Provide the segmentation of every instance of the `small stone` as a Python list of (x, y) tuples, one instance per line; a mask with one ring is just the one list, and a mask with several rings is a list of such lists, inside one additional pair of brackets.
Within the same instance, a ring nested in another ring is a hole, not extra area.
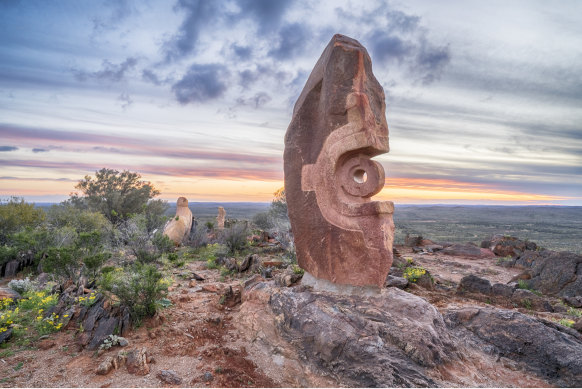
[(125, 338), (123, 337), (119, 337), (117, 338), (118, 342), (118, 345), (121, 347), (125, 347), (129, 345), (129, 341)]
[(408, 282), (407, 278), (388, 275), (386, 285), (388, 287), (396, 287), (402, 289), (406, 288), (408, 286)]
[(145, 347), (140, 349), (134, 349), (129, 352), (127, 356), (127, 369), (130, 374), (142, 375), (146, 375), (150, 372), (150, 368), (147, 362), (147, 350)]
[(213, 380), (214, 377), (213, 376), (210, 372), (205, 372), (203, 376), (203, 378), (205, 382), (209, 382)]
[(182, 378), (178, 376), (178, 374), (173, 370), (160, 370), (157, 375), (157, 376), (162, 382), (173, 385), (180, 385), (182, 382)]
[(574, 329), (580, 332), (582, 332), (582, 318), (578, 318), (572, 327)]
[(53, 340), (49, 339), (42, 339), (37, 345), (38, 348), (42, 350), (47, 350), (55, 346), (56, 343)]
[(107, 375), (114, 367), (114, 361), (113, 357), (109, 356), (104, 359), (104, 360), (98, 367), (96, 371), (96, 374), (101, 375)]
[(191, 288), (195, 287), (197, 284), (196, 280), (190, 280), (189, 283), (188, 287)]

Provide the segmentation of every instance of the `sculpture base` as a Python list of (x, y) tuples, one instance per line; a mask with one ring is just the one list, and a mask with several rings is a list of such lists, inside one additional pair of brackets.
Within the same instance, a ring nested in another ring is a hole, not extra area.
[(320, 279), (315, 277), (306, 271), (305, 272), (302, 279), (301, 284), (312, 287), (314, 291), (319, 291), (330, 292), (335, 294), (359, 296), (376, 296), (381, 294), (382, 289), (376, 286), (358, 286), (342, 284), (336, 284), (324, 279)]

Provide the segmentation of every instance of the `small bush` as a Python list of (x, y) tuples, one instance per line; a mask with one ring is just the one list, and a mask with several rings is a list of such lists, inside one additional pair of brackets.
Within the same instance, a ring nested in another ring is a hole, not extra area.
[(582, 317), (582, 310), (571, 307), (570, 306), (566, 314), (576, 317)]
[(151, 265), (137, 263), (131, 268), (125, 271), (116, 271), (110, 272), (103, 276), (101, 283), (101, 287), (106, 291), (116, 296), (121, 305), (128, 308), (132, 319), (134, 323), (140, 323), (143, 318), (153, 316), (156, 312), (157, 306), (156, 302), (165, 296), (170, 282), (164, 279), (162, 275), (155, 266)]
[(558, 320), (557, 322), (562, 325), (569, 328), (573, 327), (573, 326), (575, 322), (572, 320), (563, 318), (563, 319)]
[(188, 238), (188, 244), (192, 247), (196, 248), (205, 246), (209, 243), (208, 234), (208, 229), (204, 226), (196, 226), (191, 229), (190, 234)]
[(234, 255), (238, 251), (242, 250), (246, 245), (247, 241), (247, 237), (248, 231), (246, 225), (242, 223), (237, 223), (223, 231), (222, 239), (227, 248), (229, 253)]
[(8, 287), (22, 295), (28, 292), (35, 292), (38, 288), (38, 283), (32, 281), (27, 277), (24, 279), (16, 279), (12, 280), (8, 283)]
[(274, 227), (274, 223), (272, 219), (271, 214), (268, 212), (261, 212), (256, 214), (253, 218), (253, 224), (259, 228), (266, 231)]
[(82, 264), (75, 252), (71, 247), (60, 247), (62, 248), (51, 247), (42, 262), (43, 270), (48, 273), (52, 273), (59, 281), (63, 282), (67, 280), (77, 280)]

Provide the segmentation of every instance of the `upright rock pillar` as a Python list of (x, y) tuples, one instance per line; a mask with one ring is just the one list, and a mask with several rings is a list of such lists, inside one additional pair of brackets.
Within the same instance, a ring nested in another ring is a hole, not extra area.
[(217, 221), (217, 225), (218, 229), (222, 230), (225, 227), (226, 213), (225, 209), (221, 206), (219, 206), (218, 209)]
[(286, 196), (289, 216), (294, 236), (299, 266), (317, 279), (345, 285), (382, 287), (393, 261), (392, 251), (394, 228), (393, 217), (393, 203), (389, 201), (372, 201), (371, 197), (384, 187), (384, 169), (372, 157), (388, 152), (388, 128), (385, 117), (385, 96), (382, 88), (372, 73), (371, 60), (365, 48), (357, 40), (335, 34), (316, 64), (294, 108), (293, 116), (285, 137), (284, 167)]
[(179, 197), (176, 204), (176, 216), (166, 223), (163, 234), (169, 237), (173, 241), (175, 245), (180, 245), (183, 239), (189, 234), (192, 227), (192, 222), (193, 216), (188, 205), (188, 200), (184, 197)]

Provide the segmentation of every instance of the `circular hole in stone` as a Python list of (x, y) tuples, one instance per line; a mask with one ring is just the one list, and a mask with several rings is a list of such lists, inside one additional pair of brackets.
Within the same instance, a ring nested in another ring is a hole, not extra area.
[(367, 180), (367, 175), (366, 171), (362, 169), (357, 169), (359, 170), (354, 171), (353, 176), (354, 181), (357, 183), (362, 184), (366, 182)]

